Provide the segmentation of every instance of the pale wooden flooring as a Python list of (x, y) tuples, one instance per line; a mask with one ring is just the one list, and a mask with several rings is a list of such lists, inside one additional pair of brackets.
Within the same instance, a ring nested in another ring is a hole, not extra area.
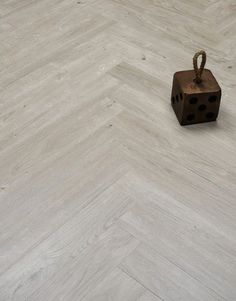
[[(109, 301), (171, 301), (176, 300), (195, 301), (236, 300), (236, 75), (235, 52), (236, 6), (234, 0), (41, 0), (1, 0), (0, 7), (0, 265), (0, 300), (57, 301)], [(170, 96), (173, 73), (178, 70), (190, 69), (194, 52), (201, 48), (206, 49), (208, 56), (207, 67), (213, 71), (223, 90), (221, 113), (217, 122), (181, 128), (170, 106)]]

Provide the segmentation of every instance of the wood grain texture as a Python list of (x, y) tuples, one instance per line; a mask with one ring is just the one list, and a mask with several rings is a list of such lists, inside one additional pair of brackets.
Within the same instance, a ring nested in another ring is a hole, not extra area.
[(103, 280), (99, 285), (86, 296), (85, 300), (91, 301), (96, 300), (100, 301), (113, 300), (121, 300), (119, 301), (125, 300), (129, 301), (136, 300), (142, 301), (146, 300), (153, 301), (159, 301), (161, 300), (149, 291), (142, 285), (135, 280), (119, 269), (115, 269), (112, 273), (108, 275), (109, 276)]
[[(79, 301), (121, 301), (174, 301), (236, 301), (236, 158), (236, 115), (235, 94), (236, 58), (235, 43), (236, 7), (233, 1), (141, 0), (3, 0), (0, 4), (0, 189), (0, 301)], [(206, 68), (211, 69), (222, 89), (222, 104), (217, 122), (180, 128), (170, 105), (171, 83), (175, 71), (192, 69), (192, 55), (201, 48), (206, 50), (208, 56)]]

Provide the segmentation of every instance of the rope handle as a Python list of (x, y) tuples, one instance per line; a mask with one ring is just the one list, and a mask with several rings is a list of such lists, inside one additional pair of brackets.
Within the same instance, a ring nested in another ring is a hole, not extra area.
[[(193, 59), (193, 65), (196, 77), (194, 80), (197, 84), (201, 83), (202, 81), (201, 77), (204, 69), (204, 67), (206, 63), (206, 52), (203, 50), (198, 51), (194, 56)], [(200, 68), (198, 68), (198, 58), (201, 54), (202, 58), (202, 60), (200, 66)]]

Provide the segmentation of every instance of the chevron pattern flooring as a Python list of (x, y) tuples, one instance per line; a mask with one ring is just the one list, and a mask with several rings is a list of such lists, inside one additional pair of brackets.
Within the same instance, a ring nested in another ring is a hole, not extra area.
[[(0, 7), (0, 96), (0, 301), (31, 301), (135, 301), (217, 301), (236, 301), (236, 296), (236, 104), (235, 99), (236, 55), (235, 46), (236, 6), (233, 0), (25, 0), (1, 0)], [(208, 55), (207, 68), (211, 69), (222, 88), (223, 94), (218, 122), (184, 127), (180, 127), (170, 105), (170, 97), (173, 73), (179, 70), (192, 69), (192, 56), (198, 49), (205, 49)]]

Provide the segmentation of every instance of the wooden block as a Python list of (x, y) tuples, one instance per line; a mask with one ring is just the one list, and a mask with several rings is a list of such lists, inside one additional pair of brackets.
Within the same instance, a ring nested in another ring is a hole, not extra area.
[[(220, 105), (221, 95), (221, 89), (211, 71), (207, 69), (203, 69), (205, 63), (201, 65), (200, 69), (196, 68), (194, 70), (180, 71), (175, 73), (173, 79), (173, 83), (171, 97), (171, 103), (180, 124), (183, 125), (193, 124), (207, 122), (216, 120), (218, 115)], [(200, 52), (195, 55), (194, 59), (198, 54), (198, 56), (204, 52)]]

